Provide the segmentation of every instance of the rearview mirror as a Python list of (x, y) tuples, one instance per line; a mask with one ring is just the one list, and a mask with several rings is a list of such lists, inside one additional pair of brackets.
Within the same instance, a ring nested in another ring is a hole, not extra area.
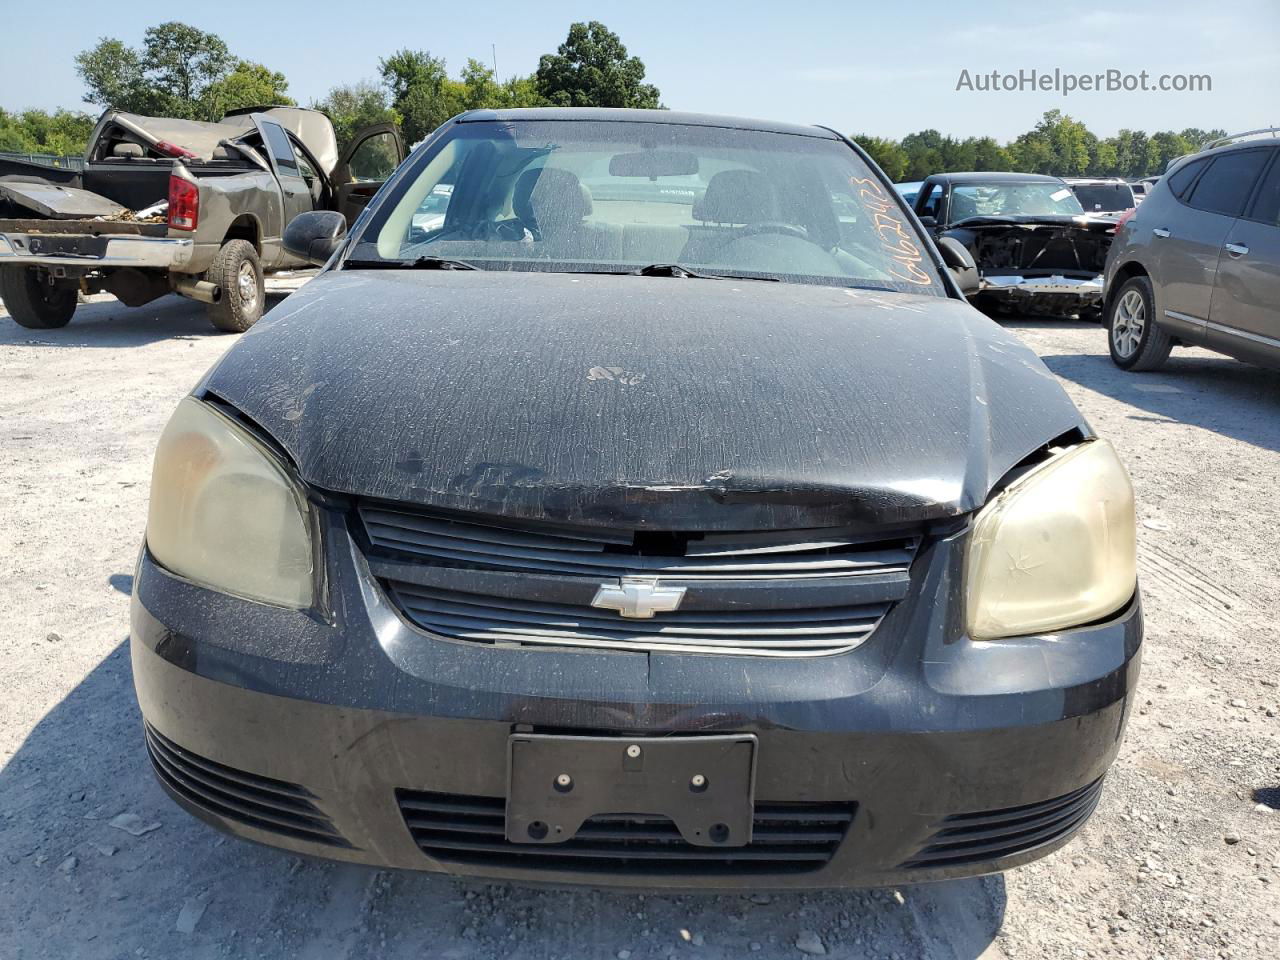
[(697, 174), (699, 167), (697, 155), (682, 152), (650, 150), (632, 153), (615, 155), (610, 159), (609, 174), (616, 177), (646, 177), (652, 179), (665, 176), (687, 176)]
[(979, 292), (980, 282), (976, 262), (968, 249), (953, 237), (942, 237), (936, 242), (945, 264), (951, 273), (962, 293), (967, 297), (972, 296)]
[(342, 214), (334, 211), (310, 211), (297, 216), (288, 224), (283, 237), (283, 245), (288, 252), (316, 265), (324, 265), (339, 247), (345, 237), (347, 229), (346, 219)]

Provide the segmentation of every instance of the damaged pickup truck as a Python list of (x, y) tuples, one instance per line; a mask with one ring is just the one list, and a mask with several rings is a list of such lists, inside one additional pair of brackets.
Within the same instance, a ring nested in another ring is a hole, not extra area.
[(1112, 217), (1086, 215), (1079, 200), (1065, 182), (1055, 177), (1018, 173), (967, 172), (933, 175), (922, 184), (913, 208), (936, 238), (952, 237), (969, 250), (977, 264), (981, 285), (969, 299), (988, 312), (1099, 318), (1102, 293), (1102, 273), (1117, 221)]
[(359, 131), (341, 156), (332, 124), (323, 113), (292, 107), (239, 109), (216, 123), (138, 116), (109, 108), (99, 120), (90, 138), (83, 172), (63, 171), (21, 161), (0, 160), (0, 296), (13, 319), (26, 328), (47, 329), (65, 326), (75, 312), (79, 293), (110, 292), (128, 306), (140, 306), (172, 291), (208, 304), (210, 319), (219, 330), (245, 331), (260, 317), (265, 303), (263, 272), (301, 266), (305, 261), (287, 252), (280, 241), (285, 225), (298, 214), (315, 210), (338, 210), (350, 224), (405, 155), (395, 126), (386, 123)]

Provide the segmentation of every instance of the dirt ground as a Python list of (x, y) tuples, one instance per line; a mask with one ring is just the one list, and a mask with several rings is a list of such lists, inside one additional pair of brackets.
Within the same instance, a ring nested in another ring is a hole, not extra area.
[(574, 958), (884, 957), (893, 958), (1252, 958), (1276, 956), (1280, 935), (1280, 810), (1280, 606), (1280, 376), (1199, 351), (1181, 351), (1162, 374), (1128, 375), (1110, 365), (1100, 327), (1074, 322), (1019, 321), (1008, 325), (1040, 353), (1099, 432), (1113, 440), (1130, 467), (1139, 497), (1141, 570), (1148, 629), (1138, 707), (1097, 813), (1072, 845), (1045, 860), (1000, 877), (883, 891), (745, 897), (647, 896), (465, 886), (445, 878), (381, 872), (303, 860), (224, 838), (177, 809), (154, 782), (145, 759), (125, 644), (131, 572), (143, 529), (152, 449), (173, 406), (235, 338), (213, 332), (199, 305), (171, 297), (132, 311), (99, 296), (63, 331), (22, 331), (0, 312), (0, 937), (0, 958), (100, 958)]

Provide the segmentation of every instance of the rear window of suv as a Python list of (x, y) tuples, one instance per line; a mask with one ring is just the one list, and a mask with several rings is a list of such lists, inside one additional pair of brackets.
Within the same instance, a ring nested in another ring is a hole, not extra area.
[(1186, 200), (1186, 194), (1192, 183), (1208, 162), (1202, 159), (1186, 163), (1168, 177), (1168, 185), (1171, 192), (1180, 199)]
[(1086, 213), (1123, 211), (1135, 206), (1133, 190), (1126, 182), (1118, 184), (1076, 184), (1071, 187)]
[(1268, 158), (1267, 150), (1246, 150), (1221, 155), (1214, 159), (1210, 167), (1196, 184), (1187, 202), (1194, 208), (1233, 217), (1241, 214), (1255, 182)]

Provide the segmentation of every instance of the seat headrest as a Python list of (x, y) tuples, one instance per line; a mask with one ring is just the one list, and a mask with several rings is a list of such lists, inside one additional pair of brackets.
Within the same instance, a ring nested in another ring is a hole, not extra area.
[(578, 223), (592, 212), (593, 206), (590, 192), (573, 172), (551, 168), (539, 168), (527, 171), (519, 177), (513, 191), (512, 204), (515, 215), (528, 226), (543, 233), (553, 232), (560, 227)]
[(744, 169), (721, 171), (712, 176), (703, 195), (692, 207), (692, 218), (704, 222), (738, 224), (760, 223), (777, 219), (777, 206), (772, 187), (768, 179), (760, 172)]
[(113, 157), (124, 158), (140, 158), (144, 156), (144, 152), (143, 147), (139, 144), (131, 142), (119, 142), (113, 146), (111, 152)]

